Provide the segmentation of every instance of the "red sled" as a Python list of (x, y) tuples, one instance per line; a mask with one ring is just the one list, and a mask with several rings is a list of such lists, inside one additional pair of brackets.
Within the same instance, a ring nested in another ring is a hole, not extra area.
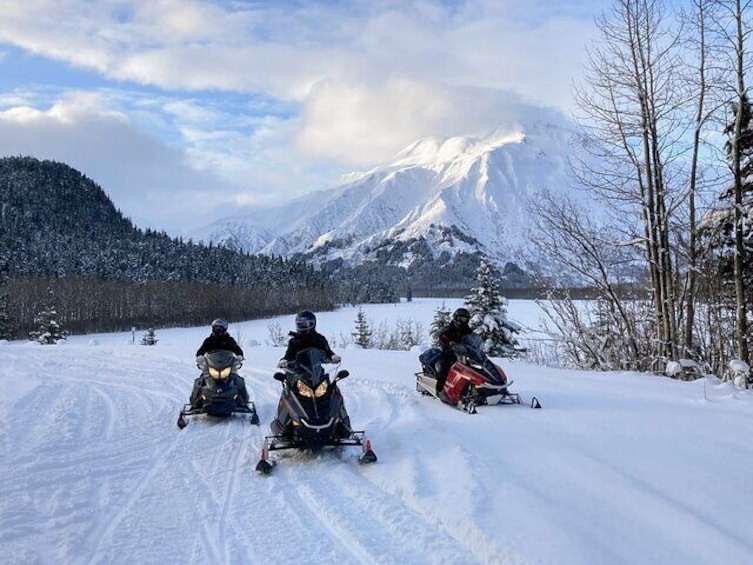
[[(420, 355), (419, 359), (422, 366), (422, 372), (416, 374), (416, 387), (418, 392), (436, 397), (444, 402), (469, 413), (476, 413), (476, 406), (502, 404), (521, 404), (521, 397), (516, 393), (509, 392), (508, 388), (512, 383), (501, 368), (490, 360), (484, 351), (482, 339), (477, 334), (470, 334), (452, 348), (458, 359), (451, 367), (443, 389), (439, 395), (436, 394), (437, 371), (436, 366), (441, 357), (441, 349), (431, 348)], [(531, 404), (531, 408), (541, 408), (538, 400), (534, 397)]]

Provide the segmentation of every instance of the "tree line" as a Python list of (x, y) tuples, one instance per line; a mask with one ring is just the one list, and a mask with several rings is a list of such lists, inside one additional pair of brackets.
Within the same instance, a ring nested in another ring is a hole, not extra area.
[(348, 269), (316, 269), (301, 258), (251, 255), (216, 246), (198, 244), (152, 230), (139, 230), (116, 209), (102, 189), (92, 181), (65, 164), (28, 157), (0, 158), (0, 338), (20, 338), (34, 330), (38, 313), (53, 307), (48, 303), (53, 299), (59, 322), (72, 332), (111, 331), (142, 327), (202, 324), (220, 315), (231, 320), (277, 315), (305, 308), (327, 310), (339, 303), (397, 300), (397, 294), (390, 284), (360, 277)]

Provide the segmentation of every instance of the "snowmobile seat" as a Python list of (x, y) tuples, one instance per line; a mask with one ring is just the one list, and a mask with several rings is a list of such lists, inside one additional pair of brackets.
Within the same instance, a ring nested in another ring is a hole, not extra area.
[(420, 363), (424, 366), (428, 366), (433, 368), (436, 364), (442, 357), (442, 349), (435, 347), (433, 347), (420, 354), (419, 359)]

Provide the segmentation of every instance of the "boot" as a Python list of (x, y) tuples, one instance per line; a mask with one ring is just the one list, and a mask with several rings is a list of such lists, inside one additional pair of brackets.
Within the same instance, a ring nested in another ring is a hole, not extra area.
[(438, 398), (443, 402), (450, 405), (454, 405), (454, 404), (450, 398), (445, 392), (444, 390), (440, 390), (437, 394)]

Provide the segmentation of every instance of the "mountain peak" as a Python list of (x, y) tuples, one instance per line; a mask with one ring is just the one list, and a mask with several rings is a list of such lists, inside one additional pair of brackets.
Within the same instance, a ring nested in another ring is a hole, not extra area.
[(408, 146), (398, 154), (392, 164), (394, 166), (428, 166), (445, 164), (461, 159), (473, 159), (502, 145), (513, 143), (519, 143), (525, 138), (525, 134), (520, 130), (515, 130), (498, 128), (489, 135), (482, 137), (461, 136), (447, 137), (432, 136), (420, 139)]
[[(541, 120), (525, 128), (514, 124), (501, 126), (484, 136), (427, 137), (416, 141), (401, 151), (391, 163), (351, 177), (347, 182), (272, 210), (257, 211), (233, 222), (218, 222), (204, 231), (215, 242), (232, 240), (236, 245), (250, 252), (285, 254), (304, 253), (321, 260), (341, 259), (351, 264), (376, 259), (379, 251), (395, 245), (394, 249), (405, 249), (417, 241), (435, 257), (480, 251), (502, 266), (509, 262), (520, 262), (521, 251), (530, 252), (532, 201), (545, 189), (564, 194), (570, 191), (567, 175), (567, 164), (575, 129)], [(411, 257), (398, 258), (396, 252), (389, 257), (397, 266), (409, 263)]]

